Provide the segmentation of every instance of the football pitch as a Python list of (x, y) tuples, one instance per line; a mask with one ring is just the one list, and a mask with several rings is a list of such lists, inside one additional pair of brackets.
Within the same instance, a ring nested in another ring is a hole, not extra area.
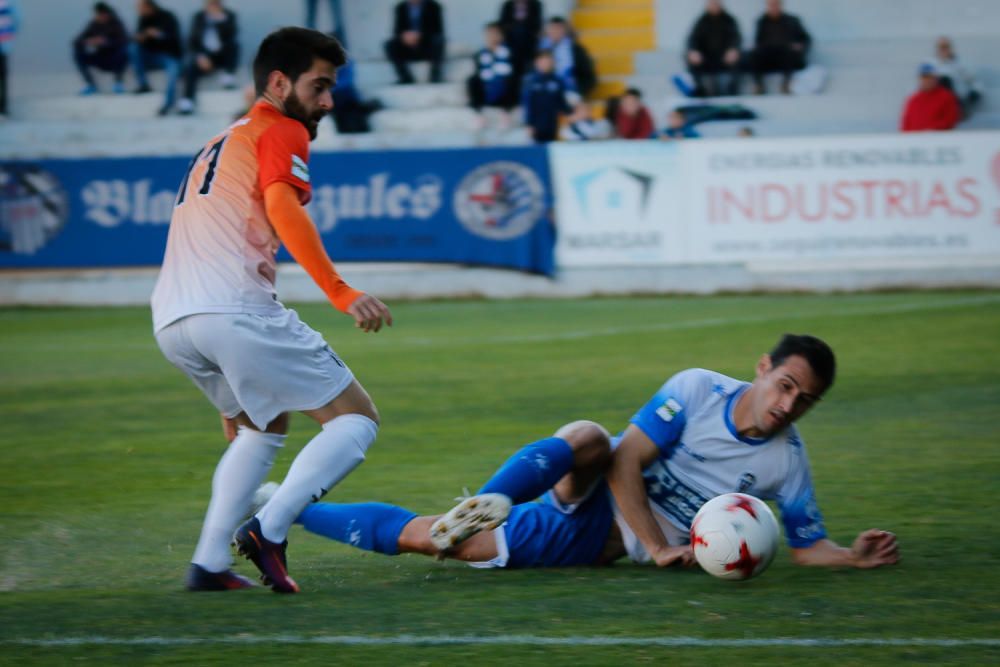
[[(330, 494), (328, 501), (389, 501), (423, 513), (441, 513), (466, 486), (474, 491), (513, 450), (577, 418), (595, 419), (617, 432), (670, 374), (697, 365), (749, 380), (756, 361), (785, 331), (823, 336), (839, 354), (838, 382), (822, 403), (800, 422), (828, 532), (844, 545), (865, 527), (890, 529), (898, 533), (903, 561), (895, 567), (871, 571), (809, 569), (793, 566), (784, 544), (768, 572), (749, 582), (723, 582), (697, 571), (664, 570), (621, 562), (609, 568), (485, 572), (417, 556), (389, 557), (357, 551), (293, 528), (288, 563), (304, 593), (282, 597), (264, 589), (217, 594), (187, 594), (181, 586), (208, 499), (211, 474), (224, 446), (216, 414), (188, 380), (161, 358), (144, 308), (0, 309), (0, 403), (3, 419), (0, 453), (0, 662), (12, 664), (124, 663), (185, 664), (671, 664), (997, 664), (1000, 660), (1000, 535), (992, 513), (1000, 497), (1000, 291), (805, 296), (797, 295), (391, 303), (397, 323), (391, 331), (365, 336), (329, 307), (313, 304), (296, 308), (349, 363), (380, 409), (384, 425), (366, 463)], [(298, 415), (271, 479), (278, 479), (317, 426)], [(241, 559), (236, 570), (251, 575), (253, 567)]]

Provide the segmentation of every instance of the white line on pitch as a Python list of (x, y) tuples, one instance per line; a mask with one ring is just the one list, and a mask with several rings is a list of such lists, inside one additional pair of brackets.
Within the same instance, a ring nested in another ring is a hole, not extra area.
[(341, 635), (317, 636), (278, 635), (241, 635), (216, 637), (125, 637), (91, 636), (52, 638), (25, 638), (0, 640), (0, 645), (13, 645), (54, 648), (97, 645), (122, 646), (242, 645), (249, 644), (397, 646), (473, 645), (534, 646), (628, 646), (651, 647), (738, 648), (772, 647), (783, 648), (913, 647), (1000, 647), (1000, 639), (990, 638), (803, 638), (785, 637), (763, 638), (633, 637), (598, 636), (554, 637), (527, 635), (465, 636), (439, 635), (427, 636), (411, 635), (377, 636)]

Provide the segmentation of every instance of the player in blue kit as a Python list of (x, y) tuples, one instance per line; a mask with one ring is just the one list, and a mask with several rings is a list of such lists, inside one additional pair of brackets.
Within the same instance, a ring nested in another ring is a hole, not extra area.
[(835, 379), (835, 358), (828, 345), (811, 336), (787, 335), (757, 362), (754, 382), (748, 383), (703, 369), (689, 369), (671, 377), (635, 415), (622, 435), (613, 438), (595, 422), (581, 421), (566, 425), (552, 437), (527, 445), (512, 456), (475, 496), (464, 499), (444, 516), (421, 516), (400, 507), (378, 503), (341, 504), (317, 503), (307, 506), (298, 519), (307, 530), (363, 549), (391, 555), (408, 552), (455, 558), (479, 567), (543, 567), (606, 564), (627, 555), (636, 562), (653, 562), (660, 566), (694, 564), (689, 538), (690, 521), (704, 502), (719, 494), (738, 491), (777, 503), (794, 561), (798, 564), (871, 568), (898, 562), (896, 536), (883, 530), (865, 530), (846, 548), (829, 540), (815, 498), (804, 445), (793, 423), (817, 403)]

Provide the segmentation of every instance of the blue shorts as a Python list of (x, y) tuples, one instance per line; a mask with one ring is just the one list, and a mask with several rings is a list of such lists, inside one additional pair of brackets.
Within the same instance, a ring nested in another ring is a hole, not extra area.
[(559, 567), (596, 564), (602, 552), (614, 520), (607, 483), (601, 479), (583, 501), (576, 505), (566, 506), (559, 501), (550, 489), (538, 502), (515, 505), (502, 529), (508, 552), (506, 564), (496, 563), (506, 568)]

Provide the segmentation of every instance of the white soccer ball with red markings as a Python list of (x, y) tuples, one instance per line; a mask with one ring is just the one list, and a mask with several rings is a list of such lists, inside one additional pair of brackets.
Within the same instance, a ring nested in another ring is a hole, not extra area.
[(715, 497), (704, 504), (697, 513), (692, 523), (690, 534), (694, 554), (700, 566), (708, 573), (719, 578), (735, 580), (749, 579), (762, 573), (771, 563), (777, 550), (779, 539), (778, 524), (770, 508), (762, 501), (750, 495), (739, 493), (729, 493)]

